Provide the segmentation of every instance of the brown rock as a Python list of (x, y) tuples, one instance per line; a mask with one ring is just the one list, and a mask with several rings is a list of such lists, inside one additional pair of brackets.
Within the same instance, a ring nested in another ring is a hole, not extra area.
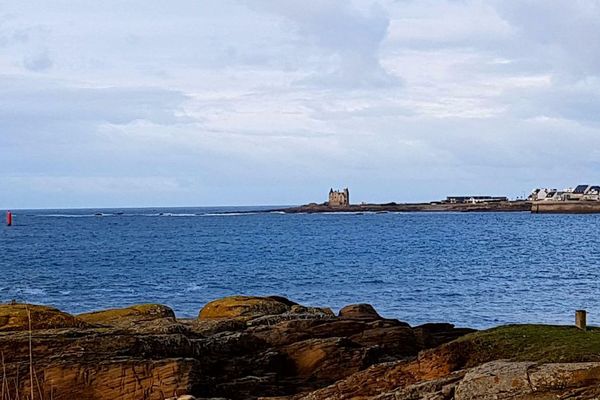
[(251, 318), (260, 316), (281, 314), (289, 310), (290, 306), (276, 299), (265, 297), (239, 296), (232, 296), (213, 301), (205, 305), (199, 313), (199, 319), (235, 318), (240, 317)]
[(419, 399), (426, 400), (453, 400), (456, 386), (465, 375), (465, 371), (458, 371), (444, 377), (432, 380), (406, 386), (397, 390), (379, 395), (372, 398), (378, 400), (396, 400), (400, 399), (413, 400)]
[(95, 364), (72, 364), (61, 363), (45, 368), (41, 377), (45, 393), (44, 398), (59, 400), (87, 399), (102, 400), (161, 400), (168, 396), (176, 396), (191, 392), (193, 385), (198, 379), (198, 362), (191, 359), (181, 359), (167, 360), (132, 360), (103, 362)]
[(456, 388), (455, 396), (455, 400), (487, 400), (508, 399), (523, 395), (533, 393), (528, 377), (528, 369), (536, 363), (530, 362), (517, 362), (493, 361), (469, 370), (463, 379)]
[(596, 362), (588, 362), (586, 363), (558, 363), (544, 364), (530, 368), (528, 372), (531, 385), (534, 392), (545, 391), (551, 391), (585, 387), (588, 386), (594, 386), (600, 388), (600, 363)]
[(45, 306), (19, 303), (20, 304), (0, 304), (0, 331), (25, 331), (29, 330), (29, 326), (28, 309), (31, 316), (31, 326), (33, 330), (46, 329), (71, 328), (84, 328), (89, 326), (86, 322), (71, 315), (54, 308)]
[(307, 307), (299, 305), (292, 305), (289, 313), (296, 314), (310, 314), (327, 316), (334, 317), (335, 315), (330, 308), (322, 307)]
[(172, 309), (163, 305), (157, 304), (141, 304), (123, 308), (105, 310), (87, 313), (79, 314), (78, 318), (88, 323), (112, 326), (117, 326), (129, 323), (134, 323), (145, 322), (163, 318), (170, 318), (174, 319), (175, 315)]
[(295, 343), (282, 348), (282, 352), (287, 355), (293, 364), (295, 373), (300, 380), (304, 381), (317, 382), (322, 385), (334, 382), (346, 376), (364, 368), (368, 355), (364, 348), (349, 340), (337, 338), (328, 338), (326, 339), (312, 339)]
[(134, 330), (141, 333), (183, 333), (188, 331), (189, 329), (186, 325), (178, 322), (175, 318), (175, 314), (171, 308), (158, 304), (141, 304), (123, 308), (105, 310), (94, 312), (81, 314), (77, 317), (86, 322), (93, 324), (121, 328), (130, 330)]
[(367, 320), (377, 320), (382, 318), (375, 310), (371, 305), (367, 304), (354, 304), (352, 305), (348, 305), (342, 308), (339, 312), (339, 317), (344, 318), (358, 319)]
[(418, 352), (421, 348), (418, 344), (414, 333), (411, 328), (403, 326), (391, 326), (386, 327), (366, 329), (359, 333), (350, 336), (350, 339), (359, 344), (366, 347), (372, 347), (377, 346), (377, 350), (383, 359), (392, 360), (409, 356), (416, 356)]

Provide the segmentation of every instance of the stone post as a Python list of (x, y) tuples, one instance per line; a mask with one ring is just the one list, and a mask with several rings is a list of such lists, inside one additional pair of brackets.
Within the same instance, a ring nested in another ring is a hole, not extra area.
[(575, 321), (576, 327), (580, 329), (585, 331), (587, 326), (586, 315), (586, 311), (584, 310), (576, 310), (575, 319)]

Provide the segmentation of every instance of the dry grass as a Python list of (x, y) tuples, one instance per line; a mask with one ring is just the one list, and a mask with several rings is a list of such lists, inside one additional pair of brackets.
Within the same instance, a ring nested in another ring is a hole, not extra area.
[[(16, 368), (16, 375), (14, 379), (10, 379), (7, 374), (7, 369), (5, 361), (4, 352), (0, 353), (0, 359), (2, 367), (2, 378), (0, 384), (0, 400), (36, 400), (35, 393), (35, 389), (37, 386), (38, 395), (37, 400), (44, 400), (41, 386), (34, 368), (32, 337), (32, 321), (30, 308), (28, 306), (27, 308), (29, 346), (29, 394), (21, 393), (22, 387), (24, 382), (21, 381), (19, 375), (21, 369), (17, 363)], [(14, 397), (12, 393), (11, 385), (14, 389)]]

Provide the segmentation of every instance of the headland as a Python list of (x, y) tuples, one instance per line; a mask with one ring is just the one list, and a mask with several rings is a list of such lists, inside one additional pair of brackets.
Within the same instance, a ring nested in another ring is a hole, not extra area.
[(489, 399), (564, 399), (579, 400), (600, 398), (600, 329), (542, 325), (508, 325), (482, 331), (457, 327), (448, 323), (429, 323), (415, 327), (396, 319), (383, 318), (369, 304), (351, 304), (334, 313), (330, 308), (304, 306), (280, 296), (261, 297), (234, 296), (211, 301), (201, 309), (196, 319), (178, 319), (171, 308), (157, 304), (147, 304), (74, 315), (46, 306), (13, 303), (0, 305), (0, 352), (2, 360), (1, 390), (3, 399), (30, 398), (64, 400), (265, 399), (277, 400), (378, 399), (482, 400)]
[(286, 213), (315, 213), (338, 212), (355, 212), (353, 213), (366, 212), (382, 213), (389, 212), (527, 212), (531, 211), (531, 202), (519, 200), (521, 201), (514, 201), (470, 203), (443, 203), (439, 202), (425, 203), (396, 203), (374, 204), (353, 204), (346, 206), (329, 206), (327, 203), (319, 204), (314, 203), (301, 206), (282, 209), (276, 211), (282, 211)]
[(514, 212), (587, 214), (592, 213), (600, 213), (600, 186), (590, 185), (579, 185), (574, 188), (568, 188), (561, 191), (554, 189), (534, 189), (527, 199), (517, 199), (511, 200), (505, 196), (478, 195), (474, 196), (449, 196), (442, 200), (423, 203), (400, 203), (392, 202), (380, 204), (363, 202), (359, 204), (351, 204), (349, 189), (337, 190), (330, 189), (328, 200), (322, 203), (312, 203), (300, 206), (274, 210), (289, 213), (315, 213), (348, 212), (354, 213), (369, 212), (379, 213), (392, 212)]

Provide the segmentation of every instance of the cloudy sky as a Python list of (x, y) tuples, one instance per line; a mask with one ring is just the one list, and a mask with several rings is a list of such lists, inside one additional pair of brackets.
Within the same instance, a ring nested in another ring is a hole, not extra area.
[(485, 0), (440, 0), (266, 0), (160, 1), (138, 0), (21, 0), (0, 2), (0, 208), (294, 204), (324, 200), (330, 187), (349, 187), (353, 201), (413, 201), (438, 199), (449, 194), (488, 194), (522, 196), (536, 186), (566, 187), (581, 183), (600, 183), (600, 0)]

